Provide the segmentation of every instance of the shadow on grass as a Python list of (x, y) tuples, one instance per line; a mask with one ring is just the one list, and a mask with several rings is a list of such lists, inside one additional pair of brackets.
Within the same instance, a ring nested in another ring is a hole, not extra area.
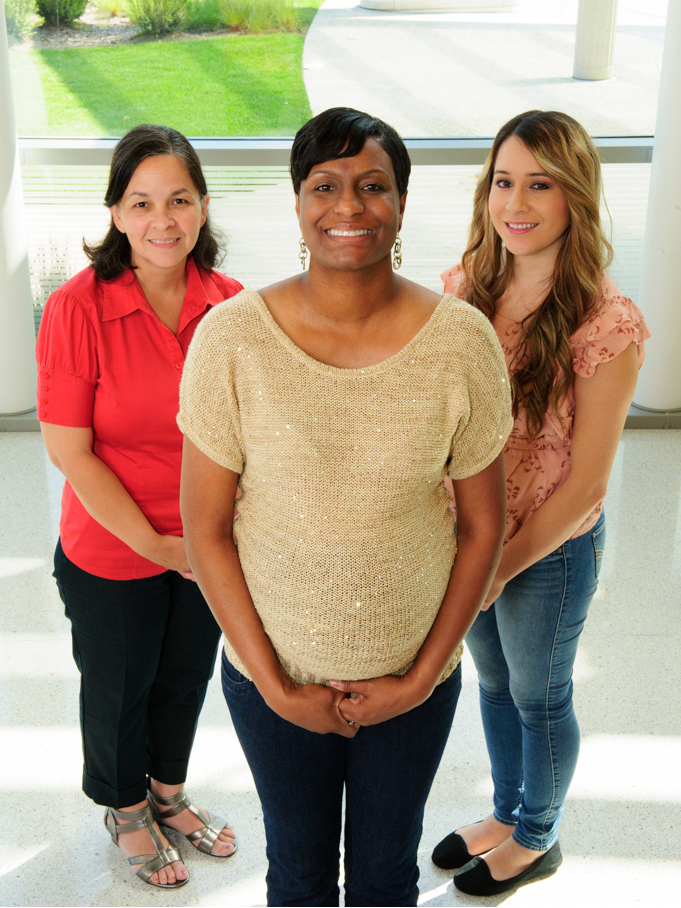
[(195, 41), (159, 42), (122, 46), (38, 51), (39, 57), (52, 78), (44, 78), (47, 110), (51, 129), (63, 134), (82, 134), (83, 116), (79, 117), (79, 109), (85, 112), (88, 122), (97, 124), (102, 135), (120, 135), (133, 125), (144, 122), (169, 124), (188, 135), (292, 135), (311, 114), (302, 78), (302, 51), (304, 38), (300, 33), (220, 37)]

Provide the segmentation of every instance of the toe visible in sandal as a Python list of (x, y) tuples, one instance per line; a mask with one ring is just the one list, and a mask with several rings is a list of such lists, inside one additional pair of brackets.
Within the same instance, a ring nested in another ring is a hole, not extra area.
[[(164, 884), (152, 881), (151, 876), (171, 864), (182, 860), (177, 849), (169, 845), (165, 849), (157, 830), (154, 825), (154, 818), (151, 808), (148, 804), (146, 807), (136, 811), (120, 811), (110, 807), (106, 808), (104, 816), (104, 823), (115, 845), (120, 848), (118, 840), (119, 835), (136, 831), (147, 829), (155, 849), (155, 853), (139, 855), (127, 858), (130, 865), (141, 864), (136, 873), (145, 883), (163, 889), (176, 889), (188, 882), (188, 877), (182, 880)], [(119, 819), (128, 821), (118, 824)]]
[(197, 808), (191, 801), (184, 787), (180, 792), (165, 798), (148, 791), (148, 799), (155, 818), (159, 824), (178, 832), (174, 827), (168, 826), (166, 820), (177, 815), (186, 809), (195, 815), (204, 824), (202, 828), (188, 834), (181, 833), (199, 851), (210, 856), (218, 858), (228, 858), (233, 856), (237, 849), (236, 837), (232, 849), (228, 854), (216, 854), (212, 851), (224, 827), (228, 825), (226, 821), (207, 810)]

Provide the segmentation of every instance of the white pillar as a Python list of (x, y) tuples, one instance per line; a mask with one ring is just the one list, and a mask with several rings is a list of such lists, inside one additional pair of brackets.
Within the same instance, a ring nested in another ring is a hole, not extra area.
[(603, 80), (611, 78), (617, 7), (618, 0), (579, 0), (575, 45), (573, 78), (584, 80)]
[(25, 223), (13, 101), (10, 78), (9, 57), (3, 0), (0, 0), (0, 415), (14, 415), (35, 409), (35, 362), (34, 355), (35, 339)]
[(647, 358), (641, 373), (635, 399), (637, 405), (648, 409), (661, 410), (681, 409), (681, 285), (679, 277), (681, 256), (681, 2), (669, 2), (661, 75), (642, 265), (642, 273), (639, 302), (653, 336), (646, 344)]

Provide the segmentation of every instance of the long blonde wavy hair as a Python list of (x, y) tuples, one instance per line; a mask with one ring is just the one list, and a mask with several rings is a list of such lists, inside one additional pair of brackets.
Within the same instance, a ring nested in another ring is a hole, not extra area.
[(557, 413), (560, 401), (568, 395), (574, 378), (571, 337), (597, 303), (603, 272), (612, 261), (612, 248), (602, 229), (600, 214), (602, 182), (598, 152), (584, 128), (573, 118), (561, 112), (532, 110), (518, 115), (505, 124), (498, 133), (478, 180), (474, 200), (474, 210), (466, 250), (462, 256), (463, 297), (491, 319), (513, 276), (514, 256), (506, 251), (492, 223), (488, 208), (488, 199), (493, 181), (496, 158), (503, 143), (512, 135), (520, 139), (542, 168), (565, 193), (570, 213), (570, 221), (557, 257), (551, 286), (542, 302), (522, 323), (522, 339), (511, 367), (514, 418), (525, 407), (530, 437), (535, 438), (542, 429), (548, 408)]

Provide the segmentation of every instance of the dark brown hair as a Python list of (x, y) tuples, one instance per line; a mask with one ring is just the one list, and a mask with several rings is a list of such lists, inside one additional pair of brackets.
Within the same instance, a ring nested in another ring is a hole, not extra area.
[(526, 407), (529, 435), (534, 438), (541, 431), (549, 407), (556, 413), (560, 401), (567, 396), (574, 379), (573, 356), (570, 339), (597, 303), (604, 270), (612, 261), (612, 249), (601, 225), (600, 206), (602, 195), (601, 167), (597, 150), (584, 128), (573, 118), (561, 112), (532, 110), (518, 115), (506, 123), (498, 133), (478, 180), (474, 200), (474, 211), (466, 250), (462, 258), (464, 298), (491, 319), (496, 311), (496, 303), (508, 287), (513, 275), (514, 257), (507, 252), (491, 221), (488, 205), (498, 151), (509, 137), (516, 135), (565, 194), (570, 214), (570, 221), (555, 263), (551, 286), (541, 305), (522, 322), (522, 340), (512, 364), (513, 413), (516, 418), (521, 407)]
[[(178, 158), (186, 167), (202, 202), (208, 192), (198, 155), (184, 135), (169, 127), (156, 125), (139, 125), (131, 129), (116, 145), (111, 162), (108, 185), (104, 203), (107, 208), (117, 205), (121, 200), (136, 169), (143, 160), (151, 156), (168, 155)], [(132, 268), (130, 245), (127, 236), (116, 228), (112, 218), (106, 235), (100, 243), (91, 245), (83, 241), (83, 248), (98, 278), (105, 281), (115, 280), (126, 270)], [(209, 272), (217, 265), (222, 257), (221, 245), (207, 215), (191, 254), (198, 268)]]

